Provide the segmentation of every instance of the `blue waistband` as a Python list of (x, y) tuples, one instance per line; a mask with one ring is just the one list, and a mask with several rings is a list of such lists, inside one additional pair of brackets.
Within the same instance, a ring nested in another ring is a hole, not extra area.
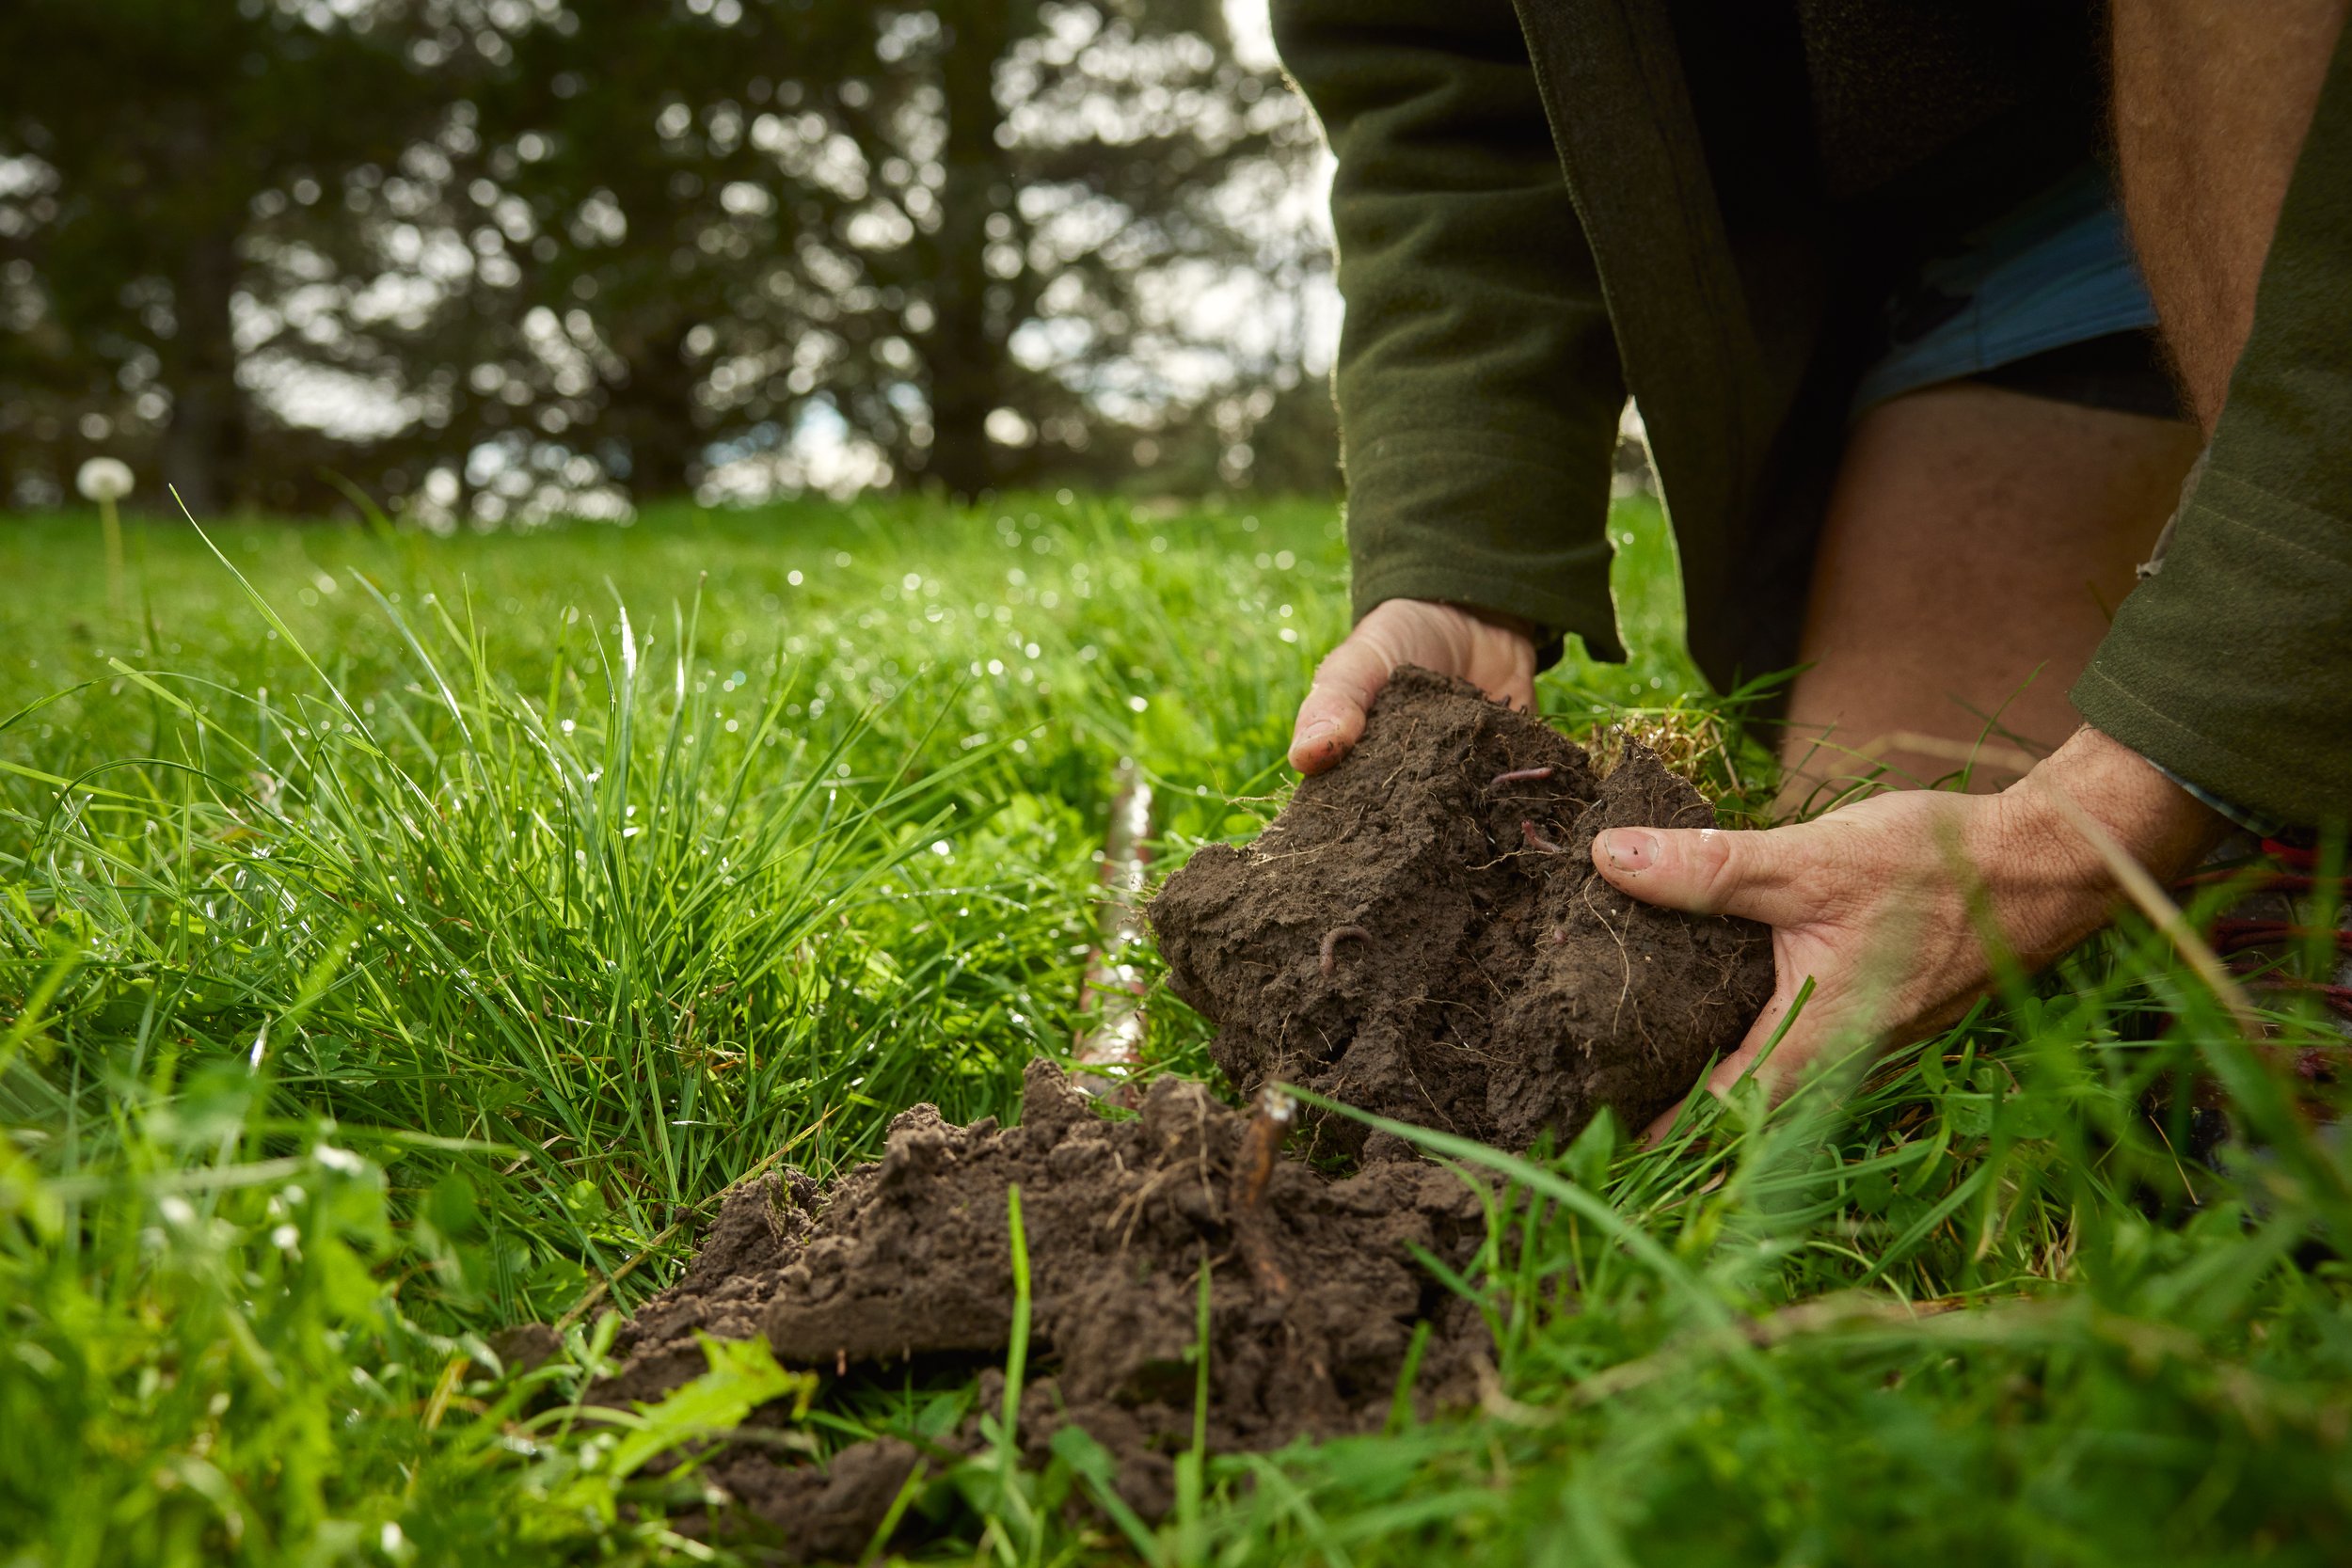
[(1957, 307), (1914, 337), (1899, 340), (1861, 378), (1852, 405), (1856, 414), (1904, 392), (1972, 375), (2058, 348), (2155, 325), (2156, 310), (2137, 263), (2118, 201), (2104, 168), (2088, 165), (1975, 234), (1964, 249), (1921, 267), (1915, 288)]

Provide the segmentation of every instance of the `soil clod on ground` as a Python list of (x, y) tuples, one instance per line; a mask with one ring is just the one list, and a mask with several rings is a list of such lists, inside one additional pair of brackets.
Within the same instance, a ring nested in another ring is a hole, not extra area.
[[(1156, 1080), (1130, 1119), (1111, 1119), (1050, 1063), (1029, 1066), (1019, 1124), (952, 1126), (926, 1104), (893, 1121), (884, 1156), (824, 1187), (788, 1169), (730, 1193), (686, 1275), (640, 1311), (615, 1342), (624, 1365), (589, 1396), (608, 1405), (656, 1400), (706, 1370), (698, 1335), (766, 1338), (780, 1362), (845, 1378), (1002, 1358), (1016, 1313), (1008, 1196), (1018, 1185), (1031, 1280), (1032, 1377), (1020, 1399), (1019, 1441), (1040, 1462), (1061, 1427), (1076, 1424), (1112, 1454), (1124, 1500), (1149, 1517), (1173, 1506), (1173, 1458), (1194, 1441), (1200, 1270), (1210, 1271), (1205, 1441), (1212, 1451), (1252, 1450), (1379, 1428), (1403, 1393), (1421, 1411), (1474, 1399), (1492, 1347), (1482, 1317), (1416, 1260), (1416, 1248), (1461, 1271), (1486, 1236), (1482, 1195), (1398, 1139), (1336, 1118), (1315, 1123), (1319, 1154), (1354, 1157), (1356, 1173), (1335, 1178), (1284, 1153), (1294, 1105), (1264, 1086), (1290, 1081), (1374, 1112), (1519, 1148), (1548, 1132), (1570, 1137), (1604, 1104), (1637, 1126), (1689, 1088), (1709, 1056), (1735, 1045), (1771, 989), (1769, 945), (1760, 927), (1660, 911), (1629, 900), (1594, 874), (1588, 846), (1603, 827), (1711, 825), (1708, 802), (1637, 745), (1605, 779), (1565, 737), (1454, 681), (1409, 668), (1396, 673), (1350, 758), (1311, 781), (1253, 846), (1201, 849), (1149, 909), (1179, 994), (1220, 1025), (1214, 1054), (1254, 1109), (1236, 1113), (1195, 1082)], [(703, 1472), (804, 1559), (861, 1553), (924, 1455), (909, 1441), (858, 1442), (818, 1465), (746, 1444), (707, 1453)], [(980, 1442), (970, 1419), (931, 1458), (947, 1464)], [(1001, 1377), (982, 1371), (982, 1402), (1002, 1400)]]
[[(1735, 1047), (1771, 993), (1770, 935), (1755, 923), (1661, 911), (1626, 897), (1595, 873), (1589, 852), (1596, 832), (1617, 826), (1711, 827), (1715, 815), (1704, 797), (1638, 743), (1601, 779), (1581, 749), (1536, 719), (1486, 699), (1469, 684), (1408, 666), (1392, 675), (1354, 751), (1331, 770), (1307, 780), (1261, 837), (1246, 847), (1207, 846), (1171, 878), (1148, 911), (1177, 995), (1219, 1026), (1211, 1053), (1245, 1096), (1280, 1080), (1395, 1119), (1443, 1129), (1516, 1151), (1548, 1132), (1570, 1139), (1605, 1104), (1636, 1130), (1689, 1090), (1710, 1057)], [(1315, 1153), (1352, 1152), (1364, 1139), (1361, 1126), (1332, 1117), (1315, 1126)]]
[[(1422, 1412), (1473, 1399), (1489, 1343), (1482, 1318), (1414, 1261), (1414, 1246), (1461, 1268), (1485, 1238), (1483, 1201), (1460, 1178), (1397, 1147), (1341, 1180), (1281, 1155), (1282, 1108), (1235, 1113), (1196, 1083), (1156, 1081), (1131, 1119), (1111, 1121), (1051, 1063), (1029, 1067), (1020, 1124), (952, 1126), (923, 1105), (894, 1121), (883, 1159), (850, 1170), (825, 1191), (794, 1171), (760, 1178), (731, 1193), (685, 1277), (645, 1305), (615, 1342), (624, 1367), (590, 1396), (609, 1405), (657, 1399), (707, 1369), (695, 1332), (734, 1338), (764, 1332), (780, 1363), (833, 1373), (947, 1357), (1001, 1358), (1015, 1311), (1007, 1190), (1019, 1184), (1032, 1284), (1032, 1380), (1023, 1394), (1019, 1432), (1025, 1449), (1041, 1461), (1057, 1428), (1074, 1422), (1115, 1456), (1121, 1496), (1152, 1517), (1172, 1505), (1172, 1456), (1193, 1441), (1200, 1269), (1211, 1270), (1207, 1441), (1212, 1451), (1269, 1449), (1301, 1437), (1376, 1430), (1393, 1408), (1418, 1323), (1433, 1324), (1407, 1397)], [(854, 1445), (818, 1467), (740, 1448), (711, 1456), (703, 1471), (806, 1556), (854, 1555), (864, 1548), (919, 1456), (896, 1439)]]

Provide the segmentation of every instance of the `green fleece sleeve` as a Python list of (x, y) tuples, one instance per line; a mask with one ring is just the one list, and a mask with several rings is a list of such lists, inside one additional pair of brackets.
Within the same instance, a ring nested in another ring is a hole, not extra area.
[(1449, 600), (1521, 616), (1554, 636), (1579, 633), (1594, 657), (1622, 658), (1609, 587), (1606, 525), (1611, 454), (1625, 394), (1607, 310), (1556, 154), (1516, 14), (1504, 0), (1272, 0), (1276, 35), (1285, 64), (1319, 116), (1337, 163), (1332, 206), (1345, 316), (1335, 380), (1342, 426), (1355, 613), (1397, 597)]
[(2072, 697), (2090, 722), (2205, 792), (2264, 816), (2312, 826), (2352, 819), (2352, 29), (2340, 44), (2292, 182), (2259, 289), (2254, 325), (2233, 377), (2202, 476), (2178, 517), (2159, 573), (2129, 595)]

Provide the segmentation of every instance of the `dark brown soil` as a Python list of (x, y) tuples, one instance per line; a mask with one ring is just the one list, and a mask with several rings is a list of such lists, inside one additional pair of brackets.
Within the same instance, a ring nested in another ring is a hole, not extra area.
[[(1441, 1128), (1516, 1150), (1548, 1131), (1568, 1139), (1606, 1104), (1636, 1130), (1690, 1088), (1710, 1056), (1734, 1047), (1771, 993), (1769, 935), (1751, 922), (1685, 916), (1631, 901), (1593, 872), (1589, 846), (1604, 827), (1711, 827), (1712, 807), (1648, 751), (1634, 744), (1606, 779), (1597, 778), (1583, 751), (1535, 719), (1486, 699), (1468, 684), (1407, 666), (1393, 675), (1355, 751), (1333, 769), (1306, 781), (1269, 828), (1248, 847), (1206, 847), (1170, 879), (1148, 911), (1179, 996), (1219, 1026), (1212, 1054), (1243, 1094), (1279, 1079), (1402, 1121)], [(1316, 1127), (1318, 1150), (1350, 1152), (1363, 1138), (1359, 1125), (1332, 1118)]]
[[(1259, 1110), (1236, 1114), (1196, 1083), (1155, 1081), (1131, 1120), (1109, 1120), (1052, 1065), (1030, 1065), (1020, 1125), (951, 1127), (928, 1104), (896, 1118), (883, 1157), (824, 1189), (794, 1170), (761, 1178), (730, 1194), (687, 1274), (621, 1331), (622, 1370), (589, 1396), (613, 1405), (657, 1399), (705, 1370), (696, 1335), (767, 1338), (781, 1362), (840, 1376), (905, 1376), (905, 1362), (1000, 1363), (1015, 1315), (1007, 1193), (1019, 1185), (1033, 1286), (1031, 1377), (1021, 1402), (1020, 1441), (1040, 1461), (1057, 1430), (1074, 1422), (1116, 1456), (1120, 1494), (1147, 1516), (1172, 1506), (1172, 1459), (1193, 1441), (1199, 1269), (1211, 1267), (1207, 1445), (1221, 1452), (1375, 1429), (1391, 1411), (1419, 1324), (1431, 1325), (1410, 1392), (1420, 1410), (1473, 1399), (1491, 1347), (1481, 1317), (1414, 1261), (1414, 1246), (1464, 1268), (1485, 1235), (1484, 1203), (1461, 1179), (1343, 1120), (1317, 1124), (1320, 1152), (1357, 1156), (1357, 1173), (1335, 1180), (1281, 1154), (1288, 1108), (1267, 1109), (1261, 1085), (1286, 1080), (1382, 1114), (1518, 1148), (1548, 1131), (1569, 1137), (1606, 1103), (1636, 1127), (1689, 1087), (1708, 1057), (1735, 1044), (1771, 988), (1769, 947), (1760, 927), (1656, 911), (1621, 896), (1592, 873), (1589, 841), (1609, 825), (1709, 825), (1710, 807), (1638, 747), (1604, 781), (1574, 744), (1454, 681), (1409, 669), (1394, 678), (1351, 758), (1311, 781), (1249, 848), (1208, 847), (1173, 877), (1150, 911), (1179, 994), (1219, 1024), (1216, 1058)], [(907, 1441), (856, 1443), (820, 1465), (742, 1442), (706, 1454), (703, 1472), (805, 1560), (861, 1554), (923, 1455)], [(978, 1447), (969, 1421), (930, 1457), (935, 1468)], [(982, 1374), (983, 1403), (1001, 1399), (1001, 1380)]]
[[(851, 1170), (823, 1193), (798, 1172), (762, 1178), (731, 1194), (685, 1277), (647, 1304), (620, 1336), (623, 1370), (590, 1395), (598, 1403), (655, 1399), (706, 1370), (693, 1332), (739, 1338), (764, 1331), (781, 1362), (833, 1372), (953, 1354), (1001, 1360), (1015, 1307), (1006, 1195), (1018, 1182), (1033, 1283), (1031, 1378), (1022, 1402), (1020, 1439), (1039, 1458), (1059, 1425), (1076, 1422), (1118, 1458), (1121, 1495), (1149, 1516), (1171, 1506), (1172, 1457), (1192, 1442), (1199, 1268), (1212, 1269), (1208, 1442), (1213, 1450), (1258, 1449), (1377, 1427), (1390, 1412), (1418, 1323), (1433, 1323), (1412, 1392), (1421, 1411), (1473, 1398), (1488, 1344), (1482, 1319), (1412, 1260), (1415, 1244), (1460, 1267), (1485, 1236), (1482, 1201), (1460, 1179), (1389, 1141), (1355, 1176), (1334, 1180), (1279, 1154), (1282, 1128), (1271, 1113), (1235, 1114), (1195, 1083), (1157, 1081), (1134, 1119), (1109, 1121), (1049, 1063), (1029, 1067), (1021, 1125), (953, 1127), (921, 1105), (893, 1122), (884, 1159)], [(703, 1471), (808, 1558), (862, 1552), (919, 1456), (908, 1443), (856, 1444), (819, 1468), (743, 1448), (713, 1455)]]

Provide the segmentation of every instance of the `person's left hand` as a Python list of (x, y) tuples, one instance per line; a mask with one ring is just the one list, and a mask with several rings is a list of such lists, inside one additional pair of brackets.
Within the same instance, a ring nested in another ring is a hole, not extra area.
[[(2053, 960), (2105, 924), (2116, 888), (2111, 871), (2052, 795), (2060, 791), (2162, 881), (2191, 865), (2219, 835), (2222, 819), (2130, 750), (2088, 726), (2017, 784), (1993, 797), (1915, 791), (1881, 795), (1804, 823), (1757, 832), (1624, 828), (1599, 833), (1592, 846), (1596, 867), (1613, 886), (1650, 904), (1696, 912), (1743, 916), (1772, 927), (1776, 981), (1772, 998), (1738, 1049), (1718, 1065), (1706, 1087), (1722, 1094), (1754, 1065), (1808, 977), (1816, 989), (1757, 1077), (1778, 1100), (1811, 1068), (1857, 1048), (1920, 1037), (1959, 1017), (1993, 979), (1987, 945), (1969, 914), (1970, 889), (1980, 887), (2009, 952), (2029, 969)], [(1654, 1137), (1673, 1122), (1671, 1112), (1649, 1130)]]

